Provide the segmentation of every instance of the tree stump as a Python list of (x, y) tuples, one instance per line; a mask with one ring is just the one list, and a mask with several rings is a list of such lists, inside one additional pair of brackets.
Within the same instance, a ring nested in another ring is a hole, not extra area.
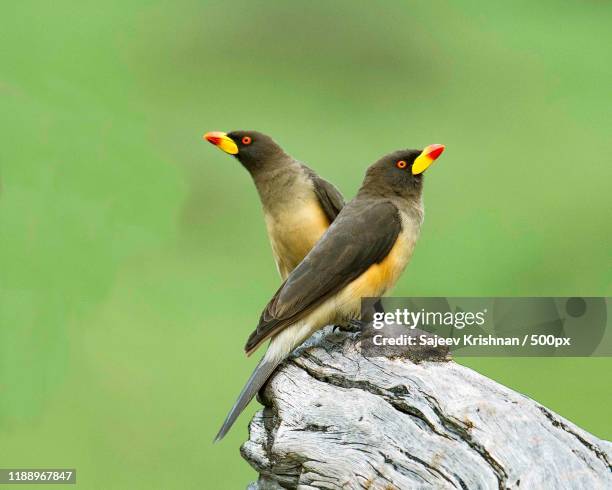
[(392, 357), (363, 357), (360, 347), (361, 334), (357, 332), (333, 331), (328, 326), (304, 344), (278, 369), (260, 394), (264, 408), (255, 415), (249, 426), (250, 439), (241, 447), (241, 454), (260, 474), (259, 480), (248, 487), (252, 490), (281, 489), (416, 489), (437, 488), (480, 489), (612, 489), (612, 444), (598, 439), (534, 401), (450, 360), (445, 352), (408, 352)]

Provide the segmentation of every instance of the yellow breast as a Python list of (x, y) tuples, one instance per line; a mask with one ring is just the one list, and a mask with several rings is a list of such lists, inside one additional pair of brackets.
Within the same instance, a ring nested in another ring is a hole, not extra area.
[(285, 208), (274, 214), (266, 214), (266, 223), (276, 263), (280, 274), (283, 280), (287, 277), (290, 272), (298, 265), (324, 233), (331, 224), (314, 196), (307, 203), (299, 202), (294, 206)]
[(349, 285), (351, 292), (350, 294), (359, 297), (374, 297), (381, 296), (395, 285), (406, 266), (412, 254), (415, 242), (404, 234), (401, 234), (385, 259), (379, 263), (371, 266), (358, 278)]

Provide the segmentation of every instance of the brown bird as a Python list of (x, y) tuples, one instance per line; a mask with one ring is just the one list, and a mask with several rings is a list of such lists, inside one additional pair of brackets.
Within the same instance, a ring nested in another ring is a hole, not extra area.
[(355, 198), (345, 206), (328, 230), (300, 264), (289, 275), (265, 308), (256, 329), (249, 337), (245, 349), (248, 356), (267, 340), (271, 339), (266, 353), (247, 382), (214, 440), (222, 439), (238, 416), (276, 368), (291, 352), (314, 332), (326, 325), (345, 323), (360, 316), (360, 298), (381, 296), (394, 286), (410, 259), (418, 236), (423, 218), (422, 190), (423, 182), (422, 172), (444, 151), (444, 145), (431, 145), (422, 150), (400, 150), (384, 156), (368, 169), (363, 183)]
[(235, 156), (250, 173), (257, 189), (262, 204), (268, 233), (277, 267), (282, 279), (286, 279), (290, 272), (300, 263), (336, 217), (344, 205), (344, 200), (337, 188), (317, 175), (313, 170), (291, 157), (271, 137), (256, 131), (234, 131), (227, 134), (222, 132), (209, 132), (202, 137), (227, 153)]

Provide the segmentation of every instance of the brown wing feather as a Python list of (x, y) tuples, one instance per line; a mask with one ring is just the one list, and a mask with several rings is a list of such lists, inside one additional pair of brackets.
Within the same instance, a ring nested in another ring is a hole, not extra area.
[(344, 198), (338, 189), (332, 184), (318, 176), (314, 171), (305, 165), (303, 166), (313, 183), (315, 193), (320, 204), (331, 224), (338, 215), (345, 204)]
[(346, 206), (320, 240), (304, 259), (290, 274), (263, 311), (257, 328), (250, 336), (245, 347), (246, 352), (251, 352), (265, 340), (287, 326), (292, 324), (304, 317), (313, 309), (358, 277), (372, 265), (381, 262), (387, 255), (395, 243), (401, 229), (401, 222), (396, 208), (391, 202), (361, 199)]

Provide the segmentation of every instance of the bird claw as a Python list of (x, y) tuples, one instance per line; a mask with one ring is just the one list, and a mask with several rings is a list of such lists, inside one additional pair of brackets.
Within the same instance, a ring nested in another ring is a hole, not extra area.
[(349, 320), (347, 324), (338, 325), (334, 325), (332, 331), (334, 333), (338, 331), (353, 333), (361, 331), (363, 329), (364, 323), (359, 320)]

